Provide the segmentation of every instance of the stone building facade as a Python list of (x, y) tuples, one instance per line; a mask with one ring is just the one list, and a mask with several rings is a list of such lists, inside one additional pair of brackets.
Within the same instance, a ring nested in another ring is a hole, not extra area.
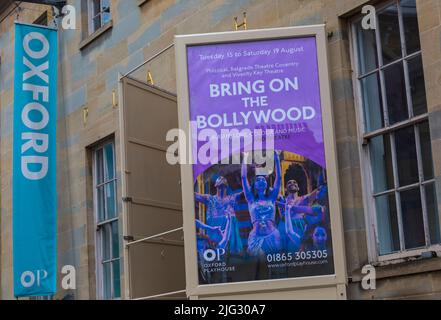
[[(93, 299), (116, 298), (124, 295), (123, 260), (115, 260), (112, 265), (111, 293), (104, 292), (107, 285), (97, 279), (97, 223), (94, 218), (95, 205), (93, 170), (98, 156), (109, 154), (115, 175), (106, 182), (116, 185), (115, 208), (119, 257), (122, 256), (124, 242), (121, 223), (121, 169), (118, 108), (112, 105), (112, 93), (118, 89), (118, 74), (127, 72), (171, 44), (175, 35), (229, 31), (233, 30), (233, 17), (247, 13), (248, 29), (325, 24), (327, 29), (334, 117), (335, 122), (348, 281), (348, 299), (441, 298), (441, 260), (438, 256), (439, 211), (441, 212), (441, 83), (441, 0), (416, 0), (416, 12), (413, 8), (414, 1), (316, 0), (119, 0), (100, 1), (98, 10), (91, 10), (92, 0), (68, 0), (76, 9), (77, 30), (61, 30), (58, 111), (58, 269), (67, 264), (74, 265), (77, 271), (77, 290), (71, 292), (59, 291), (55, 298)], [(398, 231), (390, 227), (392, 242), (384, 246), (376, 243), (390, 240), (378, 239), (378, 224), (384, 205), (375, 202), (369, 179), (371, 166), (364, 154), (370, 140), (382, 135), (368, 136), (379, 128), (365, 133), (361, 122), (363, 105), (368, 99), (375, 109), (375, 103), (363, 96), (363, 88), (368, 88), (369, 96), (381, 95), (379, 88), (374, 91), (370, 81), (364, 82), (359, 66), (360, 49), (356, 18), (364, 5), (375, 5), (379, 12), (380, 28), (377, 40), (383, 44), (383, 59), (394, 59), (394, 20), (398, 23), (408, 52), (403, 53), (404, 73), (412, 69), (419, 76), (403, 76), (403, 85), (410, 93), (387, 93), (399, 84), (387, 75), (388, 62), (383, 60), (383, 82), (384, 95), (392, 101), (403, 95), (424, 110), (413, 115), (419, 119), (407, 124), (426, 138), (422, 151), (395, 151), (395, 176), (413, 167), (409, 160), (402, 166), (398, 157), (416, 153), (420, 171), (430, 165), (432, 160), (426, 157), (432, 149), (433, 169), (427, 178), (421, 172), (415, 187), (427, 201), (419, 206), (427, 218), (407, 219), (407, 215), (416, 215), (415, 202), (408, 206), (406, 190), (396, 185), (388, 196), (401, 196), (388, 204), (387, 214), (392, 215), (402, 212), (401, 218), (389, 219), (387, 223), (397, 224)], [(14, 32), (14, 20), (33, 23), (48, 11), (48, 21), (52, 18), (51, 8), (41, 5), (23, 3), (19, 5), (6, 1), (0, 7), (0, 167), (1, 189), (0, 242), (0, 299), (13, 299), (12, 244), (12, 143)], [(176, 93), (175, 59), (173, 50), (166, 50), (133, 75), (144, 80), (149, 69), (156, 86)], [(378, 289), (369, 291), (361, 289), (362, 268), (370, 263), (376, 266)], [(422, 236), (427, 241), (422, 245), (406, 232), (422, 232), (405, 225), (424, 225)], [(414, 70), (421, 64), (412, 62), (421, 55), (425, 86), (419, 86), (422, 82), (421, 74)], [(409, 46), (419, 42), (421, 47), (411, 51)], [(395, 4), (398, 10), (381, 10)], [(398, 250), (387, 248), (396, 246), (398, 241)]]

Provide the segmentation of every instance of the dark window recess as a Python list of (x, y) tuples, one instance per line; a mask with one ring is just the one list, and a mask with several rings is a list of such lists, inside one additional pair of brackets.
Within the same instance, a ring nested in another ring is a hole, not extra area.
[(47, 11), (46, 10), (43, 14), (34, 21), (34, 24), (45, 26), (48, 26), (49, 22), (49, 16)]

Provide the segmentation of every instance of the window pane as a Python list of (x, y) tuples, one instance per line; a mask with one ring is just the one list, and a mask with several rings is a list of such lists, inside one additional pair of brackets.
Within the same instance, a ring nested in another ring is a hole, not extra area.
[(112, 299), (111, 292), (111, 281), (112, 277), (111, 272), (111, 263), (107, 263), (103, 264), (103, 298), (107, 300)]
[(423, 166), (424, 176), (424, 180), (429, 180), (434, 178), (434, 169), (432, 153), (431, 140), (430, 130), (428, 122), (424, 122), (418, 126), (419, 128), (420, 138), (421, 150)]
[(381, 97), (381, 89), (378, 72), (361, 80), (362, 91), (363, 95), (363, 106), (364, 112), (365, 128), (367, 132), (371, 132), (384, 127), (383, 110), (383, 105)]
[(121, 298), (121, 294), (120, 275), (120, 262), (119, 260), (117, 261), (112, 262), (113, 266), (113, 279), (114, 297), (112, 298)]
[(110, 1), (108, 0), (101, 0), (101, 12), (102, 22), (101, 20), (102, 26), (105, 25), (110, 22), (111, 18), (110, 9)]
[(111, 256), (111, 250), (110, 246), (111, 232), (109, 223), (101, 226), (101, 231), (102, 251), (102, 260), (105, 261), (110, 260)]
[(425, 239), (423, 217), (422, 207), (421, 202), (421, 195), (420, 190), (421, 189), (417, 188), (400, 193), (402, 214), (405, 245), (405, 249), (410, 249), (422, 247), (426, 246)]
[(106, 220), (115, 218), (117, 216), (116, 203), (115, 185), (115, 181), (114, 181), (105, 185), (106, 205), (107, 212), (106, 213)]
[(414, 127), (408, 127), (403, 129), (396, 131), (395, 136), (395, 142), (396, 148), (399, 184), (400, 186), (404, 186), (413, 184), (419, 182), (418, 168), (416, 147), (415, 142), (415, 138)]
[(430, 233), (431, 244), (438, 244), (441, 242), (440, 235), (439, 218), (439, 214), (437, 204), (437, 199), (435, 186), (434, 184), (430, 184), (425, 187), (425, 193), (427, 206), (428, 220), (429, 227)]
[(101, 26), (101, 14), (98, 15), (93, 18), (93, 32), (97, 31)]
[(105, 201), (104, 186), (101, 186), (97, 188), (97, 206), (98, 218), (98, 222), (101, 222), (105, 220), (106, 219), (105, 210)]
[(417, 51), (421, 50), (420, 45), (419, 31), (417, 15), (416, 6), (416, 0), (402, 0), (400, 5), (403, 17), (404, 29), (405, 33), (407, 54), (411, 54)]
[(381, 196), (375, 199), (376, 204), (377, 220), (377, 227), (380, 249), (380, 255), (389, 254), (400, 250), (399, 232), (398, 225), (396, 205), (395, 194)]
[(425, 82), (422, 61), (422, 56), (418, 56), (409, 60), (408, 61), (409, 77), (410, 83), (410, 87), (412, 98), (414, 115), (420, 115), (427, 112), (427, 104), (426, 97)]
[(400, 34), (398, 14), (398, 10), (397, 5), (392, 5), (383, 10), (378, 15), (379, 22), (381, 42), (382, 46), (383, 64), (385, 65), (402, 57)]
[(393, 189), (394, 187), (394, 183), (392, 161), (390, 141), (390, 136), (388, 135), (373, 138), (370, 144), (370, 152), (372, 167), (372, 172), (374, 187), (373, 185), (374, 193), (378, 193)]
[(119, 258), (119, 237), (118, 222), (116, 221), (114, 222), (113, 222), (111, 226), (112, 234), (112, 259)]
[(106, 168), (105, 177), (106, 181), (108, 181), (114, 178), (115, 167), (114, 166), (114, 155), (113, 144), (106, 144), (104, 148), (104, 152), (106, 163)]
[(370, 29), (366, 30), (363, 28), (360, 21), (357, 25), (356, 28), (358, 44), (358, 56), (360, 71), (361, 75), (365, 74), (377, 68), (378, 66), (378, 58), (376, 41), (375, 30)]
[(103, 159), (103, 151), (102, 149), (98, 149), (96, 152), (96, 181), (97, 185), (103, 183), (104, 179)]
[(96, 16), (99, 12), (100, 14), (101, 9), (100, 0), (93, 0), (93, 5), (92, 3), (93, 9), (93, 16)]
[(111, 18), (111, 17), (110, 13), (106, 12), (103, 12), (102, 15), (102, 25), (104, 25), (110, 22)]
[(394, 124), (400, 122), (409, 118), (407, 102), (406, 87), (405, 82), (404, 71), (402, 62), (401, 62), (388, 67), (384, 71), (385, 81), (387, 101), (388, 106), (389, 124)]
[(101, 5), (102, 11), (108, 10), (110, 7), (110, 0), (101, 0)]

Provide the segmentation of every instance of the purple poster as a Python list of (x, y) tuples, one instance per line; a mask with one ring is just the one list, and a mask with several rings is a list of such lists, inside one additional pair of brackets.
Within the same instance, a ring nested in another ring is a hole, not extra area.
[[(206, 284), (304, 277), (334, 274), (334, 268), (323, 135), (316, 41), (315, 37), (298, 38), (193, 46), (187, 48), (193, 163), (199, 283)], [(261, 159), (272, 159), (264, 163)], [(260, 150), (260, 158), (255, 154)]]

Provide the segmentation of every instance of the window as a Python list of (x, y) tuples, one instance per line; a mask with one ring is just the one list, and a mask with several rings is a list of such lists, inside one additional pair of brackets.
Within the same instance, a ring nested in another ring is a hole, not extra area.
[(366, 185), (370, 195), (366, 202), (368, 212), (372, 212), (369, 225), (374, 227), (373, 234), (377, 260), (387, 260), (420, 253), (434, 247), (440, 243), (440, 232), (435, 187), (430, 133), (428, 119), (424, 77), (415, 0), (394, 0), (377, 9), (377, 28), (373, 30), (366, 30), (362, 28), (361, 18), (354, 20), (352, 27), (356, 83), (359, 105), (360, 131), (363, 137), (362, 160)]
[(88, 0), (88, 5), (89, 19), (88, 23), (89, 29), (89, 34), (92, 34), (110, 22), (111, 18), (110, 7), (110, 0)]
[(45, 26), (48, 26), (49, 20), (48, 10), (47, 12), (46, 10), (43, 14), (34, 21), (34, 24)]
[(120, 240), (116, 194), (116, 189), (115, 154), (113, 142), (108, 142), (94, 149), (94, 165), (93, 169), (94, 182), (95, 216), (97, 235), (96, 233), (97, 278), (97, 291), (99, 299), (116, 299), (121, 297), (120, 272)]

